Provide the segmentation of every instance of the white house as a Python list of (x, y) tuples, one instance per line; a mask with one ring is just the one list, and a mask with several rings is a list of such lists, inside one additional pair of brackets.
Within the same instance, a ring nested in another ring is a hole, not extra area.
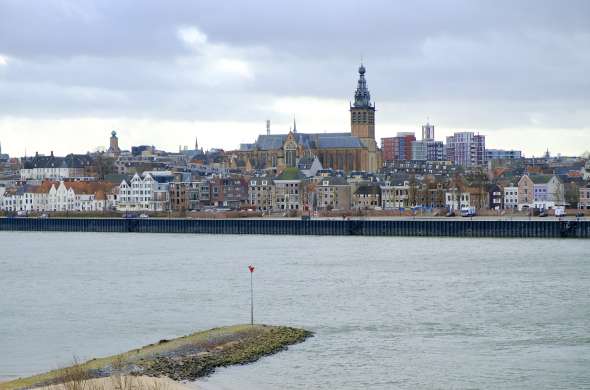
[(471, 206), (471, 197), (469, 192), (461, 192), (455, 189), (456, 190), (450, 191), (445, 193), (445, 206), (450, 210), (460, 210)]
[(11, 212), (18, 211), (17, 199), (16, 192), (16, 188), (9, 188), (4, 191), (0, 197), (0, 204), (1, 210)]
[(23, 167), (20, 171), (21, 180), (62, 180), (68, 178), (79, 178), (83, 177), (86, 170), (92, 167), (93, 162), (90, 156), (86, 155), (77, 155), (71, 154), (65, 157), (55, 157), (51, 151), (50, 156), (43, 156), (36, 154), (34, 157), (24, 160)]
[(74, 190), (71, 188), (68, 189), (62, 180), (58, 185), (59, 186), (52, 185), (49, 191), (48, 196), (48, 210), (46, 211), (59, 212), (74, 211), (75, 195)]
[(410, 187), (408, 181), (392, 185), (388, 180), (381, 187), (381, 205), (383, 209), (397, 209), (402, 208), (408, 206), (409, 200), (409, 193)]
[(533, 187), (534, 201), (533, 203), (535, 208), (544, 209), (548, 209), (565, 204), (565, 189), (563, 184), (556, 175), (531, 175), (530, 177), (534, 184)]
[(170, 174), (157, 174), (153, 172), (143, 172), (143, 178), (136, 173), (128, 183), (125, 179), (120, 183), (116, 209), (120, 211), (164, 211), (168, 210), (169, 204), (169, 183), (172, 177)]
[(153, 206), (151, 204), (153, 190), (152, 189), (154, 180), (149, 174), (143, 179), (136, 173), (129, 182), (123, 180), (119, 186), (119, 190), (116, 209), (122, 211), (144, 211), (152, 210)]
[(506, 186), (508, 187), (504, 187), (504, 208), (507, 209), (516, 209), (518, 206), (518, 187), (516, 186)]

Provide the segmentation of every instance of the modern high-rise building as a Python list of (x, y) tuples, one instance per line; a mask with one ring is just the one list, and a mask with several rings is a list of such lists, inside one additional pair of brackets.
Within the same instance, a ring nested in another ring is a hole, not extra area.
[(427, 122), (426, 124), (422, 126), (422, 140), (425, 141), (433, 140), (435, 139), (434, 130), (434, 125), (432, 125)]
[(423, 140), (419, 141), (418, 140), (412, 142), (412, 160), (422, 161), (426, 161), (428, 156), (427, 152), (428, 142)]
[(427, 149), (427, 155), (426, 159), (429, 161), (442, 161), (446, 160), (445, 149), (444, 143), (441, 141), (437, 141), (431, 140), (433, 141), (427, 141), (426, 147)]
[(423, 161), (441, 161), (445, 160), (444, 148), (444, 144), (442, 141), (426, 140), (420, 141), (412, 141), (412, 160)]
[(396, 137), (381, 138), (381, 143), (384, 161), (405, 160), (412, 160), (412, 142), (416, 141), (415, 134), (412, 132), (399, 132)]
[(455, 164), (467, 167), (471, 166), (482, 165), (486, 163), (485, 154), (485, 136), (477, 134), (473, 132), (457, 132), (452, 136), (447, 137), (446, 148), (447, 159)]

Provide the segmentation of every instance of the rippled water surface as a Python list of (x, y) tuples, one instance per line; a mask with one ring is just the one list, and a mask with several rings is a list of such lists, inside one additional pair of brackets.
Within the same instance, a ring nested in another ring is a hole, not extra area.
[(183, 335), (197, 330), (249, 321), (249, 279), (246, 264), (255, 263), (255, 315), (258, 322), (299, 326), (314, 330), (317, 337), (252, 365), (222, 369), (200, 384), (207, 389), (507, 389), (590, 388), (590, 240), (561, 240), (243, 236), (0, 232), (0, 379), (37, 373), (70, 362), (74, 354), (84, 359), (120, 352), (165, 338)]

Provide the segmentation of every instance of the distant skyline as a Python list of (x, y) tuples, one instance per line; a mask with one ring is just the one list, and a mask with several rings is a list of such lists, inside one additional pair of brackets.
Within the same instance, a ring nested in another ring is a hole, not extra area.
[(440, 140), (456, 131), (474, 131), (486, 135), (487, 148), (520, 149), (528, 156), (541, 156), (548, 148), (553, 154), (580, 155), (590, 149), (590, 22), (590, 2), (582, 0), (558, 1), (474, 1), (466, 0), (428, 1), (303, 1), (293, 2), (252, 1), (200, 2), (184, 0), (159, 1), (71, 0), (0, 0), (0, 140), (3, 151), (13, 156), (44, 154), (82, 153), (107, 146), (111, 130), (117, 130), (123, 150), (139, 144), (152, 144), (163, 150), (178, 150), (179, 145), (193, 147), (196, 136), (203, 148), (235, 149), (265, 133), (265, 121), (270, 118), (272, 133), (287, 133), (295, 115), (300, 132), (341, 132), (350, 130), (348, 106), (353, 96), (361, 56), (367, 69), (367, 83), (377, 107), (376, 140), (410, 130), (420, 138), (420, 127), (428, 120), (436, 126), (436, 138)]

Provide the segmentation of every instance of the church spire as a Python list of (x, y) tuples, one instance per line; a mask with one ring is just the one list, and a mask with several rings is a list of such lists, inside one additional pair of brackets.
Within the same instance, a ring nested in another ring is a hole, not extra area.
[(357, 84), (357, 88), (355, 92), (355, 96), (354, 107), (359, 108), (366, 108), (371, 107), (371, 102), (370, 93), (367, 87), (366, 80), (364, 75), (365, 75), (366, 70), (364, 66), (361, 61), (361, 64), (358, 70), (359, 74), (359, 79)]

